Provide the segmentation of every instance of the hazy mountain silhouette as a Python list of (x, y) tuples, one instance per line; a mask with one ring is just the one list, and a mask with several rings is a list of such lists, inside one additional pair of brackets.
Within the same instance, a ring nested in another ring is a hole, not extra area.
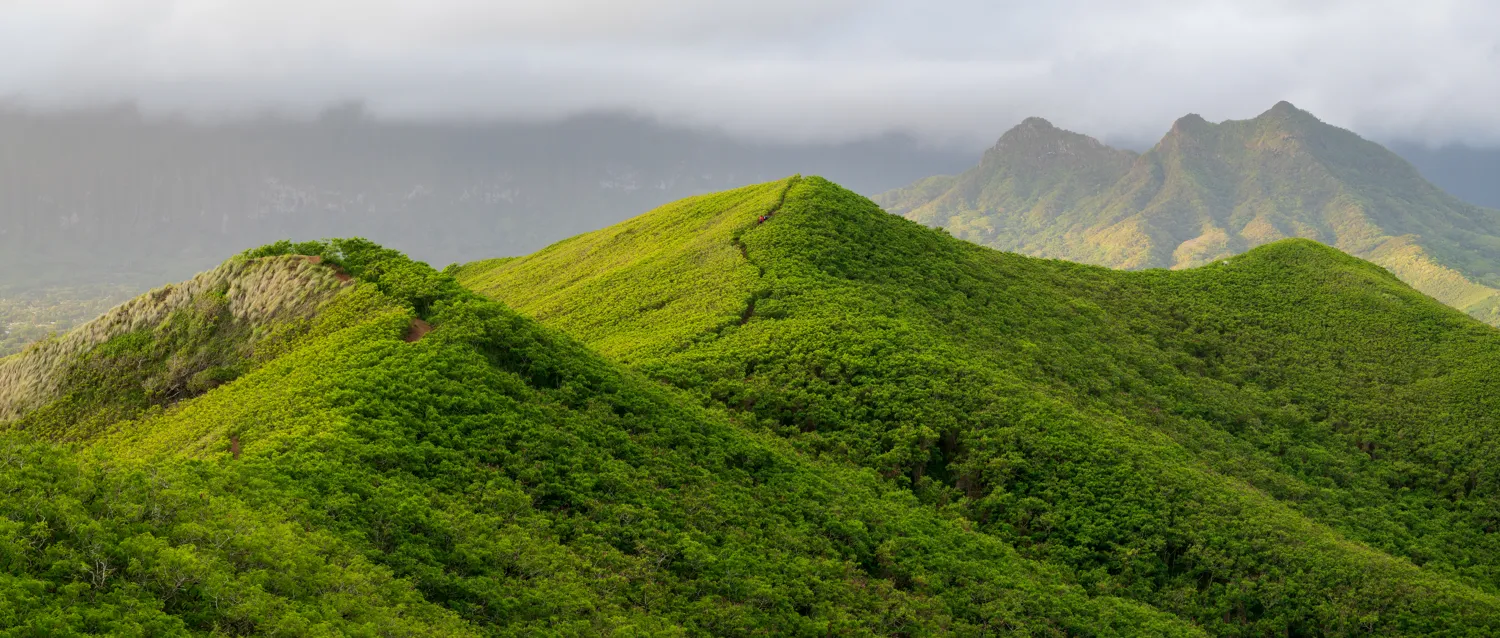
[(830, 174), (865, 192), (878, 192), (940, 170), (957, 170), (972, 161), (965, 152), (927, 149), (900, 135), (838, 145), (756, 145), (711, 132), (679, 129), (624, 115), (592, 115), (551, 123), (400, 123), (371, 120), (356, 107), (345, 107), (308, 122), (270, 117), (238, 122), (202, 123), (147, 117), (130, 108), (48, 113), (0, 109), (0, 286), (130, 280), (143, 286), (182, 277), (216, 263), (223, 255), (277, 239), (359, 235), (382, 241), (437, 264), (534, 250), (566, 237), (613, 223), (643, 210), (682, 197), (809, 170)]
[(1474, 204), (1491, 208), (1500, 208), (1500, 149), (1482, 148), (1463, 145), (1451, 145), (1434, 148), (1419, 144), (1405, 142), (1389, 144), (1391, 149), (1412, 163), (1426, 178), (1453, 195)]

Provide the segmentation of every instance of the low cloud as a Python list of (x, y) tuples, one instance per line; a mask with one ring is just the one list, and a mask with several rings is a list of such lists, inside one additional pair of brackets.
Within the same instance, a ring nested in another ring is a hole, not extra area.
[(1478, 0), (1206, 1), (913, 2), (836, 0), (683, 0), (506, 2), (359, 0), (13, 0), (0, 5), (0, 96), (41, 107), (127, 101), (155, 110), (214, 115), (274, 110), (311, 113), (336, 102), (359, 101), (377, 115), (410, 118), (555, 118), (586, 111), (623, 109), (674, 121), (781, 140), (840, 140), (897, 130), (942, 143), (984, 144), (1027, 115), (1042, 115), (1065, 127), (1112, 139), (1153, 140), (1178, 116), (1192, 111), (1214, 120), (1250, 117), (1284, 98), (1330, 121), (1379, 139), (1500, 145), (1500, 4)]

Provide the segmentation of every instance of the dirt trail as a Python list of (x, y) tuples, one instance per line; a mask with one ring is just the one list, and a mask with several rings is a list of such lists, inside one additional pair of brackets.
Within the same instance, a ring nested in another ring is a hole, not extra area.
[(434, 329), (432, 325), (424, 320), (419, 318), (413, 318), (403, 338), (405, 342), (410, 343), (419, 341)]
[[(434, 329), (433, 325), (420, 318), (413, 318), (403, 337), (405, 342), (410, 343), (419, 341)], [(330, 263), (329, 267), (333, 270), (335, 278), (341, 282), (347, 282), (352, 281), (352, 277), (341, 268)], [(325, 261), (321, 256), (314, 255), (302, 257), (309, 263), (314, 264), (321, 264)]]
[[(336, 279), (341, 282), (347, 283), (354, 278), (337, 266), (329, 266), (333, 271)], [(322, 264), (324, 259), (320, 256), (315, 255), (311, 256), (303, 256), (308, 263), (315, 264)]]
[[(757, 217), (757, 226), (770, 220), (784, 206), (788, 193), (802, 180), (798, 177), (790, 180), (781, 193), (777, 202), (766, 212)], [(731, 243), (735, 246), (746, 261), (757, 268), (758, 277), (765, 278), (765, 268), (751, 259), (746, 246), (740, 237), (738, 232), (731, 238)], [(742, 326), (746, 324), (754, 317), (757, 298), (766, 294), (766, 292), (760, 292), (751, 296), (737, 323)], [(729, 326), (724, 326), (718, 329), (720, 333)]]

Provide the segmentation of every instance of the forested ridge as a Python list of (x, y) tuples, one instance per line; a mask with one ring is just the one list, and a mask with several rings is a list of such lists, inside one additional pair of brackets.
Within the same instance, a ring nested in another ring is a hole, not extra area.
[[(871, 467), (927, 504), (1066, 572), (1092, 594), (1132, 598), (1177, 615), (1216, 635), (1490, 634), (1495, 623), (1497, 478), (1494, 459), (1500, 334), (1412, 290), (1385, 270), (1308, 240), (1286, 240), (1192, 270), (1123, 272), (984, 249), (884, 213), (871, 202), (817, 178), (796, 179), (685, 201), (525, 257), (457, 268), (460, 281), (576, 337), (614, 359), (730, 412), (745, 429), (778, 435), (807, 458)], [(784, 193), (785, 203), (764, 224), (738, 216), (735, 208)]]
[(819, 177), (795, 178), (687, 199), (527, 256), (436, 269), (363, 239), (274, 244), (243, 253), (193, 280), (157, 290), (0, 362), (0, 626), (10, 635), (1214, 635), (1218, 636), (1493, 635), (1500, 630), (1500, 471), (1494, 462), (1500, 379), (1496, 330), (1412, 290), (1384, 269), (1305, 239), (1278, 242), (1197, 269), (1126, 272), (992, 251), (898, 217)]
[[(0, 624), (15, 635), (289, 634), (294, 635), (1128, 635), (1201, 635), (1190, 623), (1124, 598), (1089, 595), (1056, 568), (1022, 558), (1007, 544), (920, 503), (911, 492), (858, 467), (805, 460), (775, 437), (734, 428), (721, 409), (699, 407), (675, 391), (602, 359), (571, 339), (459, 287), (451, 277), (362, 240), (270, 245), (231, 260), (222, 273), (290, 272), (270, 279), (293, 300), (296, 280), (333, 292), (312, 302), (315, 312), (240, 313), (245, 279), (214, 277), (154, 294), (112, 316), (79, 330), (108, 338), (89, 347), (40, 346), (1, 363), (58, 369), (44, 401), (24, 403), (0, 440), (0, 558), (5, 564)], [(155, 390), (206, 350), (221, 354), (211, 363), (236, 369), (223, 383), (172, 397)], [(434, 329), (409, 342), (418, 319)]]

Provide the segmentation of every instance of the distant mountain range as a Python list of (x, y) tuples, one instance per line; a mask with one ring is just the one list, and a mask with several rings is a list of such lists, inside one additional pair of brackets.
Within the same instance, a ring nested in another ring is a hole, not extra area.
[(207, 124), (148, 117), (130, 109), (40, 113), (0, 108), (0, 290), (61, 284), (134, 283), (143, 288), (208, 268), (228, 254), (278, 239), (360, 235), (398, 246), (415, 257), (435, 262), (527, 253), (571, 235), (601, 227), (677, 198), (805, 171), (826, 173), (868, 193), (888, 189), (935, 171), (957, 171), (973, 160), (967, 152), (926, 149), (910, 139), (894, 136), (838, 145), (751, 144), (714, 133), (675, 128), (627, 116), (597, 115), (550, 123), (402, 123), (372, 120), (356, 108), (344, 108), (307, 122), (275, 118)]
[(1470, 205), (1432, 185), (1407, 161), (1379, 145), (1326, 123), (1284, 101), (1254, 119), (1213, 124), (1194, 114), (1179, 119), (1156, 146), (1141, 154), (1111, 148), (1089, 137), (1059, 129), (1039, 118), (1028, 119), (1003, 135), (975, 167), (958, 175), (931, 177), (874, 198), (889, 211), (932, 226), (941, 226), (958, 237), (1004, 250), (1129, 269), (1192, 267), (1238, 254), (1254, 247), (1291, 236), (1313, 239), (1377, 263), (1421, 291), (1492, 324), (1500, 322), (1500, 211)]
[[(798, 172), (823, 174), (862, 194), (880, 193), (928, 175), (958, 173), (973, 165), (977, 151), (928, 147), (896, 135), (837, 145), (760, 144), (620, 115), (589, 115), (551, 123), (403, 123), (372, 119), (354, 107), (331, 110), (314, 120), (268, 118), (206, 123), (145, 116), (129, 108), (44, 113), (0, 107), (0, 297), (11, 298), (30, 290), (107, 285), (139, 290), (213, 266), (222, 255), (283, 238), (366, 236), (437, 264), (530, 252), (566, 237), (608, 225), (671, 200)], [(1104, 147), (1082, 136), (1060, 136), (1064, 143), (1093, 159), (1059, 158), (1030, 170), (1018, 145), (991, 148), (980, 167), (1008, 165), (1010, 189), (989, 187), (986, 197), (1001, 197), (1008, 211), (1045, 198), (1053, 208), (1085, 198), (1129, 172), (1136, 155)], [(1431, 180), (1474, 203), (1496, 202), (1500, 154), (1473, 149), (1397, 146)], [(882, 198), (915, 208), (941, 193), (953, 202), (944, 177)], [(1449, 279), (1450, 299), (1475, 299), (1489, 293)], [(1049, 134), (1053, 127), (1031, 119), (1010, 137)], [(1043, 253), (1120, 265), (1076, 250)], [(1462, 267), (1462, 278), (1491, 286)], [(1287, 176), (1273, 171), (1260, 179), (1275, 181)]]
[(1409, 161), (1428, 179), (1446, 191), (1470, 203), (1491, 208), (1500, 208), (1500, 149), (1453, 145), (1433, 147), (1407, 142), (1397, 142), (1389, 145), (1390, 149)]

